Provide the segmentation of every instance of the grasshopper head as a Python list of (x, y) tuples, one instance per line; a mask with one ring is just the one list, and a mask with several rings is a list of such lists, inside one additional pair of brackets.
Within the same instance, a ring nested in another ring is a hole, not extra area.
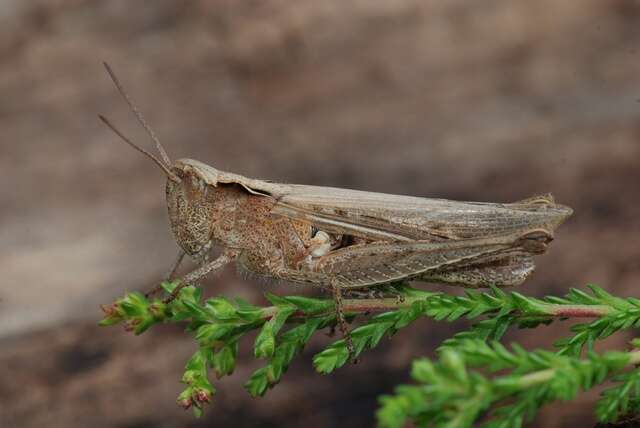
[(166, 183), (166, 195), (169, 217), (172, 231), (177, 242), (183, 250), (193, 258), (202, 258), (211, 248), (211, 239), (214, 210), (208, 184), (198, 171), (191, 168), (183, 162), (179, 161), (173, 165), (171, 171), (180, 181), (176, 181), (168, 177)]

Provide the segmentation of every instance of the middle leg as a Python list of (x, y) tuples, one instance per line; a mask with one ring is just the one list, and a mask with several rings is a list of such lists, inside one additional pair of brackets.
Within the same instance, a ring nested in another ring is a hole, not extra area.
[(161, 290), (162, 286), (160, 285), (164, 282), (173, 280), (177, 271), (179, 268), (186, 254), (184, 250), (180, 249), (178, 254), (171, 268), (163, 278), (160, 284), (158, 284), (144, 294), (145, 297), (148, 298), (156, 293)]
[(336, 315), (336, 319), (346, 345), (349, 355), (349, 359), (355, 362), (355, 350), (353, 344), (352, 338), (346, 321), (343, 309), (342, 298), (342, 291), (339, 285), (334, 281), (332, 281), (331, 286), (333, 294)]

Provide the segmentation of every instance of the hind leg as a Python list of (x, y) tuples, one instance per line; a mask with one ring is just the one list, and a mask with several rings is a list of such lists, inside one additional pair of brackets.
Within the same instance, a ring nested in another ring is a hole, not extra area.
[(466, 266), (458, 266), (454, 268), (436, 270), (423, 274), (419, 279), (426, 281), (458, 285), (469, 288), (480, 288), (493, 285), (499, 288), (519, 285), (527, 279), (534, 270), (535, 265), (533, 260), (530, 256), (520, 255), (508, 256), (479, 264), (470, 264)]

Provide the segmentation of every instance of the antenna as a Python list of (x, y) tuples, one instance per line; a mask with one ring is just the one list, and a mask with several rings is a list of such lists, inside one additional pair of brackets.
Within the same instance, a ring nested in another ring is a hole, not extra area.
[[(166, 166), (170, 166), (172, 165), (171, 161), (164, 148), (149, 125), (147, 124), (142, 115), (130, 98), (112, 69), (107, 62), (103, 62), (103, 64), (108, 73), (121, 95), (127, 103), (138, 121), (143, 127), (147, 133), (154, 142), (159, 153)], [(106, 122), (111, 128), (115, 130), (108, 122)], [(120, 133), (116, 132), (117, 133), (122, 136)]]
[(140, 147), (134, 143), (130, 140), (122, 133), (105, 117), (101, 115), (97, 115), (112, 131), (133, 148), (151, 159), (155, 163), (164, 171), (168, 178), (177, 183), (181, 183), (181, 179), (176, 175), (162, 162), (151, 153)]

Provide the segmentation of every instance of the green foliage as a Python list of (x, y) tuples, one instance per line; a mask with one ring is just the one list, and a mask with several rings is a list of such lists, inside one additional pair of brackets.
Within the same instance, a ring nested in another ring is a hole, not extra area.
[(611, 379), (619, 384), (614, 387), (604, 391), (601, 398), (596, 405), (596, 413), (600, 421), (607, 422), (612, 422), (616, 420), (619, 415), (625, 415), (630, 412), (635, 413), (640, 412), (640, 369), (636, 369), (627, 373), (621, 374)]
[(304, 346), (316, 330), (325, 326), (332, 321), (332, 316), (327, 319), (314, 318), (300, 325), (289, 330), (280, 336), (277, 348), (270, 357), (267, 365), (255, 371), (245, 385), (245, 387), (252, 396), (261, 396), (265, 394), (267, 390), (277, 384), (293, 358), (302, 350)]
[[(528, 352), (515, 344), (510, 351), (499, 343), (475, 339), (466, 339), (459, 342), (457, 348), (444, 347), (437, 362), (424, 359), (414, 362), (412, 377), (421, 385), (397, 388), (396, 395), (381, 397), (382, 406), (378, 413), (380, 424), (385, 427), (399, 427), (404, 425), (405, 420), (426, 421), (435, 426), (458, 427), (467, 427), (493, 404), (500, 403), (483, 426), (492, 428), (503, 427), (520, 427), (523, 421), (532, 419), (539, 407), (552, 400), (570, 400), (581, 390), (587, 390), (602, 382), (611, 374), (619, 371), (629, 364), (640, 361), (640, 351), (630, 353), (610, 352), (599, 355), (591, 352), (585, 360), (542, 350)], [(508, 373), (492, 377), (482, 373), (494, 373), (499, 371)], [(508, 405), (501, 402), (509, 397)]]
[(599, 305), (610, 308), (606, 314), (589, 323), (583, 323), (574, 325), (571, 330), (575, 334), (571, 337), (560, 340), (555, 343), (561, 353), (571, 355), (579, 355), (584, 347), (591, 351), (595, 342), (610, 336), (618, 331), (632, 327), (636, 328), (640, 326), (640, 300), (632, 297), (624, 299), (611, 295), (598, 286), (590, 285), (593, 296), (576, 289), (572, 289), (566, 298), (547, 298), (548, 301), (563, 305), (572, 304)]
[(195, 415), (199, 417), (202, 413), (202, 406), (209, 402), (215, 391), (214, 387), (209, 381), (207, 377), (207, 367), (211, 361), (213, 352), (209, 349), (199, 349), (186, 364), (184, 373), (181, 382), (188, 385), (179, 396), (177, 400), (179, 405), (186, 409), (193, 408)]
[[(564, 297), (531, 298), (515, 292), (507, 293), (495, 288), (488, 292), (467, 291), (461, 296), (422, 291), (400, 284), (393, 287), (391, 297), (342, 300), (348, 321), (373, 311), (382, 313), (368, 317), (359, 317), (360, 324), (350, 331), (356, 357), (422, 316), (448, 322), (464, 318), (477, 320), (468, 330), (460, 332), (440, 344), (437, 360), (421, 358), (414, 361), (411, 375), (416, 384), (398, 386), (393, 395), (381, 397), (377, 420), (382, 427), (400, 427), (410, 420), (417, 426), (468, 427), (479, 421), (489, 428), (519, 427), (533, 418), (540, 407), (551, 401), (572, 399), (579, 392), (611, 379), (617, 384), (604, 392), (596, 407), (596, 413), (600, 421), (614, 421), (622, 415), (640, 411), (640, 369), (626, 371), (628, 366), (640, 363), (640, 351), (594, 353), (593, 343), (618, 331), (638, 327), (640, 323), (640, 299), (614, 297), (597, 286), (590, 286), (591, 293), (573, 289)], [(199, 414), (215, 393), (209, 374), (219, 378), (232, 374), (236, 364), (239, 341), (248, 333), (256, 331), (253, 352), (255, 358), (264, 360), (264, 365), (252, 374), (244, 386), (252, 396), (262, 396), (279, 382), (293, 360), (317, 332), (337, 325), (333, 300), (293, 296), (265, 295), (271, 306), (260, 307), (239, 299), (217, 297), (203, 301), (199, 289), (186, 286), (172, 303), (165, 304), (159, 299), (150, 301), (138, 293), (131, 293), (109, 306), (102, 307), (106, 315), (101, 325), (124, 323), (126, 330), (139, 334), (158, 323), (183, 323), (199, 347), (186, 365), (182, 381), (187, 386), (178, 398), (178, 404)], [(516, 344), (506, 347), (499, 342), (509, 327), (528, 328), (544, 327), (556, 320), (589, 316), (593, 321), (574, 325), (571, 336), (558, 340), (553, 351), (540, 350), (528, 351)], [(350, 358), (345, 339), (339, 339), (313, 357), (314, 368), (320, 373), (328, 374), (343, 366)], [(169, 294), (175, 285), (168, 283), (162, 285)]]

